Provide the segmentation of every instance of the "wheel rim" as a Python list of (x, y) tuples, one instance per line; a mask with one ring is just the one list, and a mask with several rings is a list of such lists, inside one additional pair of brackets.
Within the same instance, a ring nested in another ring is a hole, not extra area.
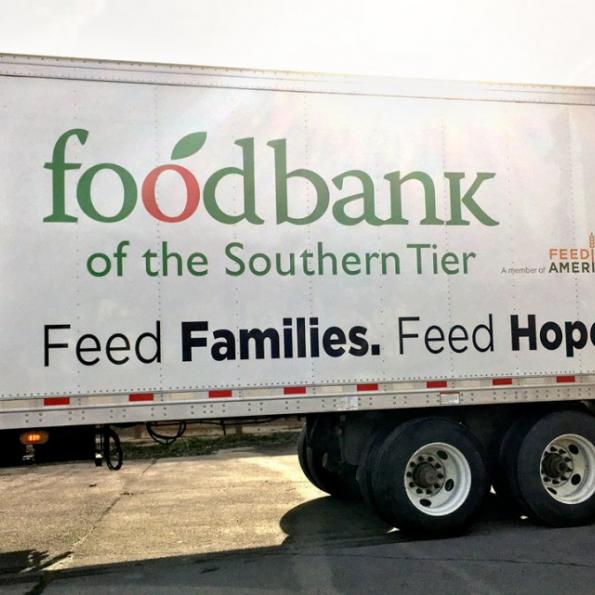
[(417, 450), (409, 459), (404, 477), (405, 486), (407, 495), (412, 504), (419, 510), (431, 516), (445, 516), (457, 510), (465, 501), (469, 494), (471, 487), (471, 471), (467, 460), (459, 449), (449, 444), (437, 442), (425, 445)]
[(540, 464), (540, 475), (542, 484), (551, 497), (564, 504), (578, 504), (591, 498), (595, 492), (595, 447), (593, 443), (581, 436), (574, 434), (564, 434), (551, 441), (542, 453)]

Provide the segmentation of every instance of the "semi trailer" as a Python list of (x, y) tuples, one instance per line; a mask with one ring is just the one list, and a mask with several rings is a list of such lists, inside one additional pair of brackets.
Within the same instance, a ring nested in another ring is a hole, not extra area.
[(8, 55), (0, 55), (0, 274), (0, 442), (3, 458), (48, 460), (57, 453), (109, 459), (118, 425), (298, 415), (306, 420), (298, 442), (299, 463), (311, 483), (335, 497), (361, 498), (390, 524), (409, 532), (456, 532), (470, 523), (491, 487), (536, 521), (558, 527), (591, 522), (595, 515), (595, 281), (595, 90), (587, 88), (416, 80)]

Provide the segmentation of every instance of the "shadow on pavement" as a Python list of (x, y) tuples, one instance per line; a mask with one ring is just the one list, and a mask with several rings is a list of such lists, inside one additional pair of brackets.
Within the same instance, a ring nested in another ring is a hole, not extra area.
[[(349, 549), (356, 559), (358, 547), (365, 559), (364, 551), (370, 546), (415, 544), (422, 541), (403, 534), (384, 523), (362, 503), (336, 500), (330, 497), (321, 497), (302, 504), (288, 511), (280, 520), (280, 526), (287, 536), (283, 544), (275, 547), (213, 552), (208, 554), (175, 556), (59, 570), (47, 570), (48, 567), (69, 556), (70, 551), (50, 559), (46, 553), (33, 551), (11, 552), (0, 555), (0, 585), (39, 581), (31, 593), (41, 593), (52, 587), (76, 585), (76, 592), (89, 592), (101, 586), (102, 592), (117, 592), (122, 585), (128, 585), (132, 590), (141, 584), (169, 590), (170, 583), (177, 585), (173, 592), (197, 587), (197, 577), (214, 587), (221, 588), (244, 585), (246, 589), (262, 587), (264, 579), (268, 587), (281, 591), (294, 590), (292, 586), (304, 580), (297, 559), (307, 567), (311, 558), (317, 564), (334, 550)], [(470, 534), (493, 533), (524, 524), (517, 515), (503, 507), (498, 498), (492, 495), (488, 500), (482, 515), (471, 528)], [(263, 564), (279, 569), (268, 577)], [(219, 573), (218, 577), (206, 577)]]
[(339, 500), (329, 497), (321, 497), (304, 503), (290, 510), (281, 518), (280, 523), (281, 528), (287, 536), (283, 546), (306, 547), (345, 544), (352, 546), (357, 546), (363, 543), (389, 542), (399, 533), (382, 521), (369, 509), (361, 502)]
[[(361, 502), (337, 500), (330, 497), (322, 497), (302, 504), (287, 512), (280, 520), (280, 526), (287, 535), (284, 546), (344, 546), (353, 547), (385, 543), (427, 541), (428, 539), (405, 534), (383, 522), (377, 515)], [(494, 494), (489, 494), (479, 515), (467, 532), (471, 534), (487, 530), (496, 531), (515, 526), (527, 525), (521, 517), (520, 513), (499, 498)]]
[(41, 552), (34, 550), (19, 551), (0, 553), (0, 576), (21, 573), (35, 574), (64, 559), (70, 556), (71, 552), (66, 552), (57, 556), (50, 557), (47, 552)]

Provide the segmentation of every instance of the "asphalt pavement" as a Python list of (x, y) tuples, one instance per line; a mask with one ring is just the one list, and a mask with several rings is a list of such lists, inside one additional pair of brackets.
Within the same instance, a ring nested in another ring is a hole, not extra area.
[(333, 500), (309, 484), (300, 471), (295, 454), (286, 447), (235, 450), (202, 457), (127, 462), (120, 472), (97, 470), (89, 464), (52, 465), (0, 471), (0, 593), (20, 594), (109, 593), (127, 594), (166, 593), (232, 594), (255, 593), (376, 593), (471, 594), (522, 593), (590, 595), (595, 593), (595, 526), (556, 530), (539, 526), (510, 512), (492, 495), (481, 516), (464, 536), (449, 539), (419, 540), (386, 526), (361, 504)]

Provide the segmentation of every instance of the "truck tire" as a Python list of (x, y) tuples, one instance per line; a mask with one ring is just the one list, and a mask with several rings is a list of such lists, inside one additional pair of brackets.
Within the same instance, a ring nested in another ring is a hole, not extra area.
[(404, 531), (426, 534), (442, 534), (459, 532), (470, 522), (479, 509), (490, 488), (481, 446), (468, 429), (462, 425), (445, 418), (417, 418), (404, 423), (391, 432), (380, 448), (374, 460), (371, 479), (374, 501), (384, 520)]
[(302, 428), (298, 437), (297, 448), (298, 460), (302, 471), (308, 480), (317, 488), (324, 491), (322, 487), (318, 485), (310, 470), (308, 458), (307, 428), (305, 424)]
[(367, 442), (362, 452), (360, 463), (357, 470), (356, 477), (362, 498), (367, 506), (371, 509), (383, 520), (388, 521), (383, 516), (382, 511), (376, 504), (372, 487), (372, 474), (377, 456), (379, 451), (387, 437), (395, 427), (376, 427)]
[(355, 473), (340, 473), (328, 470), (324, 465), (325, 452), (315, 448), (310, 445), (308, 437), (307, 427), (305, 424), (299, 435), (297, 447), (299, 464), (306, 478), (316, 487), (334, 497), (340, 499), (357, 499), (361, 496), (355, 478)]
[(535, 415), (529, 418), (521, 418), (514, 421), (504, 433), (499, 443), (496, 463), (491, 470), (492, 484), (497, 495), (507, 508), (523, 513), (528, 514), (527, 506), (521, 495), (515, 473), (510, 473), (511, 469), (516, 468), (518, 451), (521, 443), (527, 432), (537, 419)]
[(595, 419), (591, 414), (579, 411), (558, 411), (544, 415), (534, 422), (518, 440), (518, 446), (511, 448), (507, 458), (509, 462), (507, 473), (513, 495), (530, 516), (548, 525), (561, 527), (585, 524), (595, 520)]

